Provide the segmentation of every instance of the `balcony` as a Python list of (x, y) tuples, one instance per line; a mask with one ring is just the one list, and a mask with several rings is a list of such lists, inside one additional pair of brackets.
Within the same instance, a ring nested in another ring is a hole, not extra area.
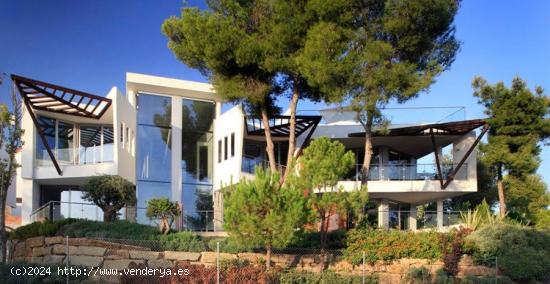
[[(368, 178), (369, 181), (416, 181), (439, 180), (439, 176), (437, 166), (434, 162), (427, 164), (385, 164), (381, 165), (377, 164), (373, 164), (370, 166)], [(347, 174), (341, 181), (361, 181), (362, 173), (362, 164), (356, 164), (354, 169)], [(441, 169), (442, 175), (444, 180), (448, 178), (449, 174), (457, 167), (457, 164), (442, 164)], [(465, 162), (455, 177), (455, 180), (467, 180), (467, 165)]]

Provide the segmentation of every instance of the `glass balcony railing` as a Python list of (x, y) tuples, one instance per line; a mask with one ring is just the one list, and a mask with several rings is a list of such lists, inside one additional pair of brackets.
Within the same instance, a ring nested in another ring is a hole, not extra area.
[[(381, 180), (407, 181), (412, 180), (438, 180), (439, 176), (436, 163), (431, 164), (387, 164), (383, 165), (375, 164), (371, 165), (369, 171), (368, 180), (376, 181)], [(362, 177), (362, 164), (357, 164), (354, 169), (347, 174), (343, 179), (347, 181), (360, 181)], [(444, 179), (447, 179), (457, 165), (458, 164), (446, 164), (441, 166), (441, 171)], [(464, 180), (468, 179), (467, 174), (467, 165), (465, 162), (455, 176), (455, 180)]]
[[(269, 161), (265, 160), (260, 157), (255, 157), (244, 155), (242, 161), (241, 171), (244, 172), (252, 174), (256, 173), (255, 172), (255, 168), (258, 166), (265, 170), (265, 169), (269, 168)], [(285, 171), (286, 167), (280, 164), (276, 164), (277, 168), (280, 173), (282, 173)]]

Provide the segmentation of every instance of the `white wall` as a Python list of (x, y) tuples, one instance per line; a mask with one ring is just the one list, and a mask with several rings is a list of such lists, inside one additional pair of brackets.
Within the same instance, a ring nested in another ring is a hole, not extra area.
[[(241, 106), (235, 106), (218, 117), (214, 123), (214, 165), (214, 190), (218, 190), (231, 184), (239, 182), (241, 173), (241, 169), (244, 131), (244, 115)], [(235, 155), (232, 157), (230, 152), (231, 148), (229, 144), (227, 148), (228, 152), (228, 159), (224, 160), (224, 150), (225, 136), (230, 144), (231, 140), (231, 134), (235, 133), (235, 146), (234, 144)], [(222, 160), (219, 164), (219, 141), (222, 141)]]
[[(136, 154), (136, 111), (135, 106), (130, 103), (133, 99), (128, 97), (133, 95), (133, 93), (129, 93), (126, 97), (114, 86), (106, 97), (113, 99), (113, 118), (114, 138), (115, 148), (116, 150), (114, 163), (117, 167), (116, 173), (122, 177), (135, 184), (136, 178), (136, 170), (135, 166)], [(124, 125), (123, 136), (123, 142), (121, 142), (121, 124)], [(127, 127), (129, 131), (126, 130)]]

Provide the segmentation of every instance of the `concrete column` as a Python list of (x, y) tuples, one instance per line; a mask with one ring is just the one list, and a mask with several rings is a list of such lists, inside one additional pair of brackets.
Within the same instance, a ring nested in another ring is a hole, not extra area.
[(171, 101), (172, 105), (171, 116), (171, 176), (171, 197), (172, 201), (182, 202), (182, 195), (181, 164), (182, 150), (181, 146), (182, 136), (182, 101), (181, 97), (173, 96)]
[[(474, 131), (473, 131), (463, 136), (458, 140), (453, 143), (453, 162), (456, 166), (459, 162), (466, 154), (469, 149), (476, 139), (476, 135)], [(466, 160), (465, 163), (457, 173), (454, 180), (467, 180), (465, 179), (476, 181), (477, 171), (477, 149), (478, 148), (474, 149)]]
[(410, 204), (410, 210), (408, 220), (408, 229), (414, 231), (418, 230), (417, 229), (417, 209), (416, 204)]
[(218, 232), (219, 231), (223, 231), (223, 200), (223, 195), (222, 190), (215, 190), (213, 194), (213, 198), (214, 200), (213, 204), (214, 214), (214, 222), (213, 220), (214, 227), (214, 231)]
[(389, 228), (389, 204), (387, 200), (383, 199), (382, 199), (379, 204), (378, 209), (378, 227), (386, 229)]
[(31, 222), (30, 216), (33, 211), (39, 207), (39, 185), (31, 179), (22, 179), (21, 186), (22, 184), (22, 213), (21, 211), (22, 219), (22, 226)]
[(439, 229), (443, 228), (443, 219), (444, 221), (443, 214), (443, 199), (439, 199), (438, 201), (437, 199), (437, 228)]

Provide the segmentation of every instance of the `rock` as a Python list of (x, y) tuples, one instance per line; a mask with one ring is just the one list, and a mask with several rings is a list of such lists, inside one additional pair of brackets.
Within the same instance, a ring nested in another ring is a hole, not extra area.
[(99, 267), (103, 261), (103, 257), (94, 256), (70, 255), (69, 258), (69, 264), (72, 265), (77, 265), (89, 267)]
[(242, 260), (246, 260), (253, 263), (257, 263), (261, 260), (265, 260), (265, 254), (257, 253), (238, 253), (238, 258)]
[[(202, 264), (216, 263), (217, 257), (217, 253), (215, 252), (203, 252), (202, 251), (200, 260)], [(225, 253), (220, 253), (220, 261), (225, 260), (230, 260), (237, 259), (237, 255), (233, 254)]]
[(107, 250), (105, 254), (105, 259), (129, 259), (130, 257), (129, 251), (128, 250), (118, 249), (107, 249)]
[[(66, 245), (60, 244), (55, 244), (54, 246), (53, 244), (52, 252), (53, 254), (64, 255), (66, 254), (67, 249)], [(71, 254), (75, 254), (73, 252), (75, 251), (76, 247), (72, 246), (69, 246), (69, 251)]]
[(272, 254), (271, 261), (275, 263), (282, 264), (289, 264), (295, 262), (297, 257), (296, 255), (286, 254)]
[(460, 260), (459, 265), (460, 266), (471, 266), (475, 265), (473, 260), (471, 256), (467, 255), (463, 255)]
[(29, 262), (35, 264), (42, 264), (44, 259), (44, 257), (38, 257), (35, 256), (31, 257)]
[(467, 266), (459, 267), (459, 271), (458, 276), (472, 275), (479, 276), (493, 276), (497, 274), (496, 270), (493, 268), (488, 267), (484, 266), (477, 266), (473, 265), (475, 266)]
[(43, 246), (44, 244), (44, 237), (42, 236), (38, 237), (29, 238), (25, 241), (26, 243), (26, 247), (34, 247)]
[(129, 252), (130, 258), (135, 259), (143, 259), (152, 260), (159, 259), (160, 252), (148, 251), (130, 250)]
[(173, 260), (192, 261), (198, 261), (201, 256), (201, 253), (187, 252), (186, 252), (164, 251), (164, 258), (166, 259)]
[(51, 248), (49, 247), (34, 247), (33, 250), (32, 255), (35, 256), (42, 256), (50, 254)]
[(18, 243), (17, 243), (15, 247), (14, 256), (17, 257), (24, 257), (26, 254), (26, 249), (25, 242), (23, 241)]
[(172, 262), (168, 260), (164, 259), (160, 259), (156, 260), (148, 260), (147, 263), (147, 267), (152, 268), (172, 268), (173, 266)]
[(69, 250), (69, 254), (72, 255), (78, 255), (99, 256), (103, 256), (106, 250), (106, 248), (101, 247), (89, 246), (85, 246), (71, 247), (70, 245)]
[(61, 255), (48, 255), (44, 257), (43, 262), (45, 264), (61, 264), (64, 262), (65, 256)]
[(44, 240), (46, 245), (61, 244), (67, 243), (64, 237), (60, 236), (55, 236), (57, 237), (46, 237)]
[(103, 268), (110, 269), (123, 269), (128, 268), (131, 263), (133, 263), (137, 265), (141, 264), (145, 264), (145, 261), (143, 260), (131, 259), (133, 260), (127, 259), (121, 259), (119, 260), (105, 260), (103, 264)]

